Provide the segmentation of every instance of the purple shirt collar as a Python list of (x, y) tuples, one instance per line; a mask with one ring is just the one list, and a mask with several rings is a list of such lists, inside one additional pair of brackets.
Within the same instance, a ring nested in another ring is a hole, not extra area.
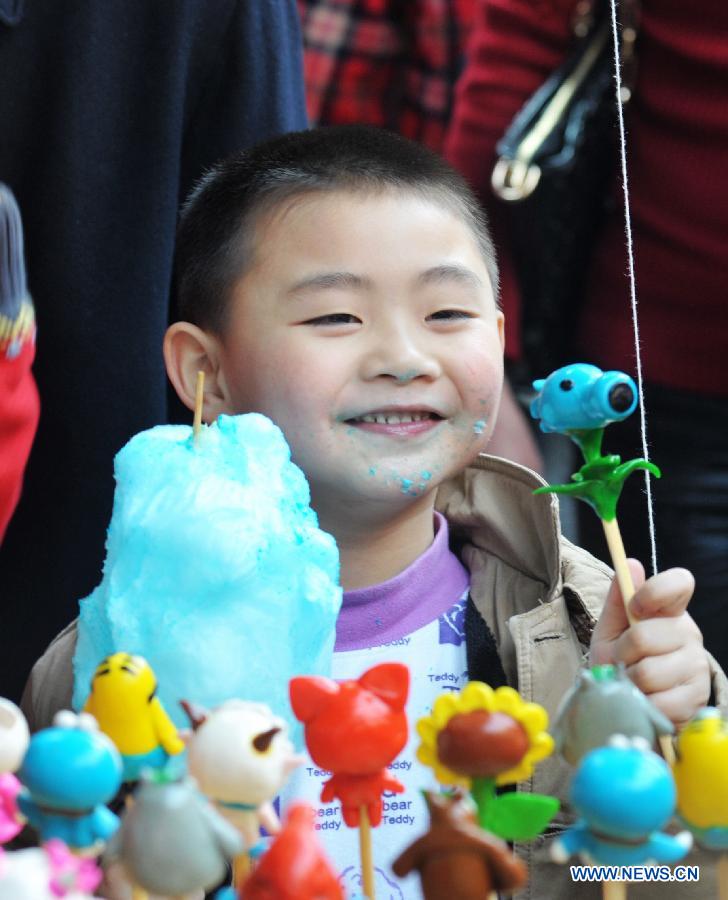
[(343, 593), (343, 604), (337, 621), (335, 651), (348, 651), (381, 645), (408, 635), (435, 620), (457, 602), (469, 586), (469, 574), (458, 558), (449, 548), (447, 520), (439, 513), (435, 511), (435, 535), (433, 543), (424, 553), (402, 572), (384, 583)]

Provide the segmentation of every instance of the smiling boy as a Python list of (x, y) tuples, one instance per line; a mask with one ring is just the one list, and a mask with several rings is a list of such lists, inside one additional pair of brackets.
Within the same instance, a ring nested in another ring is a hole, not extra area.
[[(183, 269), (180, 285), (181, 310), (190, 320), (171, 326), (164, 346), (169, 375), (180, 396), (188, 403), (190, 383), (199, 367), (206, 371), (205, 417), (211, 421), (221, 412), (258, 411), (270, 417), (284, 431), (295, 461), (306, 474), (321, 527), (336, 536), (341, 556), (342, 584), (345, 590), (379, 583), (402, 571), (433, 542), (434, 486), (462, 470), (486, 444), (498, 404), (502, 380), (503, 316), (497, 309), (491, 284), (495, 277), (462, 217), (414, 192), (314, 190), (293, 195), (259, 218), (251, 265), (232, 288), (223, 326), (218, 328), (188, 297)], [(185, 252), (185, 229), (196, 229), (194, 200), (180, 232), (180, 256)]]
[[(721, 705), (728, 699), (726, 678), (703, 651), (701, 635), (685, 610), (693, 589), (690, 574), (676, 569), (648, 579), (636, 568), (635, 625), (629, 627), (609, 570), (560, 537), (556, 501), (531, 492), (541, 483), (533, 472), (482, 454), (494, 425), (502, 383), (503, 317), (497, 306), (497, 268), (485, 221), (465, 183), (434, 154), (383, 131), (339, 127), (288, 135), (216, 166), (201, 182), (183, 210), (177, 249), (178, 302), (183, 320), (170, 327), (163, 346), (169, 377), (182, 400), (192, 408), (197, 370), (205, 370), (204, 417), (259, 411), (283, 429), (294, 461), (305, 471), (321, 527), (335, 536), (340, 552), (344, 601), (337, 628), (334, 677), (356, 677), (376, 662), (401, 658), (412, 668), (411, 723), (426, 712), (442, 689), (459, 688), (468, 677), (517, 687), (525, 698), (545, 705), (551, 716), (590, 650), (592, 662), (624, 662), (636, 682), (676, 724), (688, 720), (712, 693)], [(394, 773), (406, 784), (405, 797), (391, 799), (388, 819), (374, 832), (379, 896), (416, 898), (420, 889), (411, 881), (394, 884), (388, 862), (427, 825), (418, 793), (429, 773), (414, 762), (414, 736)], [(546, 845), (518, 848), (529, 861), (533, 897), (591, 896), (587, 885), (571, 886), (568, 871), (545, 864)], [(321, 809), (319, 826), (349, 888), (357, 886), (356, 838)], [(42, 692), (73, 648), (56, 644), (36, 667), (28, 698), (48, 709)], [(564, 796), (568, 769), (558, 760), (548, 760), (537, 769), (532, 789)], [(307, 765), (288, 793), (315, 800), (325, 773)], [(670, 897), (670, 885), (659, 885), (661, 897)]]

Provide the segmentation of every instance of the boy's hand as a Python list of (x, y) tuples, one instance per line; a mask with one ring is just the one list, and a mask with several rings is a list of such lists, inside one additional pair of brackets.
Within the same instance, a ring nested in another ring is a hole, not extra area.
[(624, 663), (633, 682), (678, 727), (684, 724), (708, 701), (710, 694), (710, 672), (701, 632), (686, 610), (694, 589), (694, 578), (688, 570), (676, 568), (659, 573), (646, 581), (642, 566), (636, 560), (628, 560), (636, 591), (630, 605), (630, 613), (636, 621), (630, 627), (625, 612), (622, 597), (615, 577), (612, 584), (599, 620), (592, 635), (590, 656), (592, 665)]

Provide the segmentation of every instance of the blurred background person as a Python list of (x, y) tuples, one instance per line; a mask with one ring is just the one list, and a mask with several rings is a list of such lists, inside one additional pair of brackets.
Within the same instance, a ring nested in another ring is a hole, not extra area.
[(31, 371), (35, 350), (35, 320), (32, 301), (27, 289), (23, 252), (23, 237), (20, 213), (11, 191), (0, 182), (0, 545), (3, 539), (6, 528), (20, 496), (25, 467), (37, 426), (39, 413), (38, 393)]
[(466, 43), (474, 17), (476, 0), (298, 0), (305, 49), (304, 66), (308, 113), (311, 125), (368, 124), (385, 128), (422, 143), (437, 151), (441, 149), (451, 111), (454, 86), (463, 68)]
[[(724, 295), (728, 274), (728, 256), (724, 247), (728, 221), (728, 6), (721, 0), (705, 0), (698, 11), (680, 0), (643, 0), (637, 47), (637, 78), (627, 120), (628, 165), (641, 347), (650, 456), (663, 469), (664, 479), (652, 482), (659, 567), (683, 565), (695, 573), (697, 588), (689, 610), (703, 632), (706, 645), (724, 667), (728, 664), (728, 375), (728, 319)], [(480, 0), (465, 72), (458, 87), (452, 124), (444, 155), (469, 179), (493, 217), (501, 252), (502, 296), (507, 315), (507, 353), (518, 354), (518, 291), (509, 258), (507, 228), (489, 185), (497, 144), (516, 112), (564, 59), (573, 40), (572, 22), (584, 5), (576, 0)], [(612, 211), (595, 247), (577, 331), (582, 360), (635, 373), (636, 365), (630, 305), (621, 185), (615, 168)], [(644, 483), (633, 477), (625, 489), (619, 516), (627, 553), (649, 563), (650, 554)], [(604, 448), (628, 458), (641, 455), (638, 414), (608, 432)], [(580, 544), (605, 559), (606, 548), (599, 523), (589, 508), (580, 503)], [(499, 422), (499, 428), (520, 414), (514, 404)], [(518, 458), (519, 446), (505, 442), (504, 453)]]
[(161, 345), (170, 316), (170, 280), (178, 206), (196, 179), (216, 160), (278, 133), (306, 127), (300, 31), (294, 0), (126, 0), (101, 4), (95, 0), (0, 0), (0, 178), (13, 188), (24, 215), (27, 263), (39, 327), (36, 372), (43, 413), (28, 467), (23, 495), (0, 552), (0, 598), (3, 621), (3, 652), (0, 656), (0, 693), (17, 699), (32, 664), (56, 632), (76, 615), (78, 602), (99, 582), (113, 493), (112, 457), (135, 432), (168, 421), (169, 411)]

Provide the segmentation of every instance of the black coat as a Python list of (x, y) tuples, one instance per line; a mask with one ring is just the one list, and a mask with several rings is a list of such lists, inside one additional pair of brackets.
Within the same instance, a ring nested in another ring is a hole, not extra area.
[(306, 127), (300, 40), (294, 0), (0, 0), (0, 178), (14, 189), (23, 215), (30, 289), (36, 305), (38, 328), (37, 378), (42, 406), (40, 427), (27, 472), (23, 496), (0, 553), (0, 694), (17, 697), (33, 662), (54, 634), (77, 613), (77, 601), (88, 594), (100, 579), (104, 541), (111, 510), (113, 456), (134, 432), (169, 420), (168, 393), (161, 352), (162, 337), (171, 315), (169, 293), (174, 235), (179, 204), (202, 171), (217, 159), (280, 132)]

